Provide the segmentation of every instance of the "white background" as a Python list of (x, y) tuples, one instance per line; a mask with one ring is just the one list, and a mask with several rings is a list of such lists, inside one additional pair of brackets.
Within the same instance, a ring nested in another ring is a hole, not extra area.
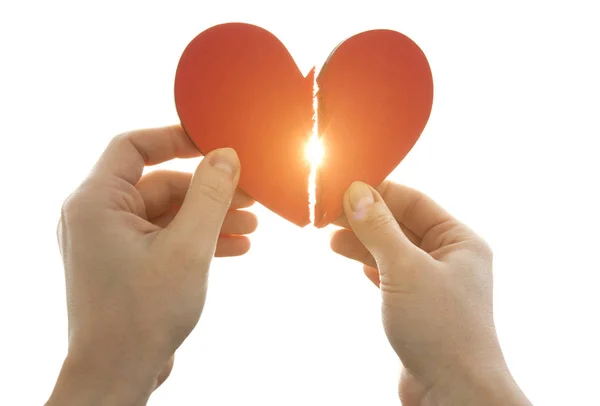
[[(495, 303), (497, 327), (510, 368), (533, 403), (541, 405), (600, 405), (597, 394), (599, 355), (599, 205), (600, 27), (595, 1), (412, 2), (375, 0), (339, 3), (311, 0), (292, 2), (239, 1), (88, 2), (3, 0), (0, 7), (0, 214), (0, 292), (1, 332), (0, 405), (42, 404), (49, 396), (66, 350), (66, 315), (62, 266), (54, 235), (62, 201), (87, 173), (111, 137), (126, 130), (178, 123), (173, 97), (174, 74), (181, 52), (193, 37), (213, 24), (234, 21), (251, 22), (270, 30), (288, 46), (303, 73), (322, 62), (336, 44), (348, 36), (373, 27), (402, 31), (420, 45), (430, 60), (435, 80), (435, 102), (430, 122), (417, 145), (391, 177), (426, 192), (485, 237), (495, 250)], [(261, 222), (250, 253), (243, 258), (214, 261), (208, 300), (200, 324), (178, 352), (173, 375), (152, 397), (149, 405), (397, 405), (397, 361), (384, 336), (379, 317), (379, 294), (356, 265), (329, 252), (327, 230), (300, 229), (256, 206)], [(197, 160), (170, 164), (171, 168), (193, 169)]]

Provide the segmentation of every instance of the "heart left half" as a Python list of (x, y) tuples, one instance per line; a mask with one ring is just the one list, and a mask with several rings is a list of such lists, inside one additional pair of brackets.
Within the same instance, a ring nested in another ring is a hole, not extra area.
[(267, 208), (300, 227), (310, 224), (309, 211), (308, 182), (310, 171), (310, 165), (304, 154), (313, 126), (313, 102), (314, 69), (307, 77), (303, 76), (286, 47), (272, 34), (257, 26), (239, 23), (216, 25), (200, 34), (184, 49), (178, 66), (175, 81), (175, 103), (182, 127), (201, 152), (205, 154), (217, 148), (230, 147), (237, 151), (241, 165), (239, 187)]

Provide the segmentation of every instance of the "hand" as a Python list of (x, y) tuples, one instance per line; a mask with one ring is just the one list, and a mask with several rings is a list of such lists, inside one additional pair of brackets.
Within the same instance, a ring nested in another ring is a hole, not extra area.
[(472, 231), (455, 219), (429, 198), (418, 191), (386, 181), (376, 190), (362, 183), (353, 183), (344, 197), (345, 215), (336, 223), (346, 228), (336, 231), (332, 237), (331, 246), (335, 252), (363, 263), (366, 276), (381, 289), (382, 297), (382, 314), (385, 333), (404, 366), (399, 387), (399, 393), (404, 405), (530, 405), (511, 377), (502, 354), (495, 330), (492, 307), (492, 252), (486, 243)]
[(152, 391), (165, 380), (171, 370), (174, 353), (198, 322), (205, 301), (208, 271), (213, 256), (234, 256), (244, 254), (249, 248), (249, 240), (243, 235), (253, 232), (257, 223), (253, 213), (236, 209), (250, 206), (253, 202), (248, 196), (236, 190), (240, 170), (237, 156), (232, 149), (214, 150), (202, 160), (194, 175), (168, 171), (154, 171), (142, 177), (144, 165), (153, 165), (175, 158), (188, 158), (200, 155), (180, 126), (131, 132), (117, 137), (112, 141), (86, 180), (65, 202), (58, 231), (59, 243), (65, 267), (69, 326), (69, 344), (68, 353), (49, 404), (130, 405), (145, 404)]

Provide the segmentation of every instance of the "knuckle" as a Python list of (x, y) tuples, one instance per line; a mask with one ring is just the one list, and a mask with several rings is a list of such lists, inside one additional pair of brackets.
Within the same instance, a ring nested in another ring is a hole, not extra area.
[(218, 179), (208, 179), (198, 184), (198, 192), (205, 197), (211, 201), (220, 205), (228, 204), (231, 198), (229, 188), (225, 181)]
[(150, 180), (154, 182), (168, 182), (170, 178), (174, 172), (170, 170), (164, 169), (156, 169), (149, 172), (143, 176), (143, 179), (150, 181)]
[(109, 193), (109, 201), (114, 202), (117, 208), (134, 213), (138, 215), (145, 216), (145, 206), (143, 198), (137, 191), (134, 185), (120, 179), (116, 179), (107, 189), (107, 193)]
[(116, 145), (119, 145), (130, 141), (131, 133), (130, 131), (127, 131), (114, 136), (110, 142)]
[(377, 210), (368, 218), (367, 222), (367, 226), (371, 232), (376, 233), (383, 230), (389, 228), (393, 221), (391, 216), (387, 213), (379, 210)]
[(117, 147), (129, 142), (130, 133), (129, 132), (125, 132), (117, 135), (112, 138), (109, 143), (109, 147)]
[(465, 242), (465, 248), (473, 262), (473, 264), (480, 264), (482, 260), (483, 263), (491, 265), (493, 261), (493, 251), (490, 245), (482, 238), (478, 236), (476, 236), (471, 239)]
[(60, 223), (65, 227), (70, 227), (74, 224), (88, 221), (93, 218), (96, 213), (94, 207), (96, 203), (96, 199), (94, 193), (91, 192), (98, 187), (97, 182), (92, 178), (88, 178), (67, 197), (63, 203), (60, 210)]
[[(108, 148), (114, 147), (116, 149), (120, 149), (124, 147), (131, 146), (135, 147), (136, 144), (134, 140), (138, 137), (135, 135), (140, 133), (139, 132), (133, 131), (128, 131), (119, 134), (113, 137), (109, 143)], [(149, 158), (147, 154), (144, 149), (136, 148), (138, 153), (142, 156), (143, 160), (145, 163), (149, 162)]]
[(448, 219), (436, 225), (430, 229), (426, 236), (434, 236), (436, 243), (435, 245), (438, 247), (444, 247), (460, 241), (463, 238), (468, 238), (469, 233), (465, 233), (466, 230), (464, 226), (453, 219)]
[(493, 250), (489, 243), (482, 238), (477, 238), (476, 241), (476, 246), (479, 253), (482, 257), (486, 259), (491, 260), (493, 259)]
[(79, 217), (81, 215), (83, 202), (80, 194), (76, 191), (67, 197), (67, 198), (63, 203), (61, 208), (59, 224), (64, 224), (70, 222), (71, 219)]

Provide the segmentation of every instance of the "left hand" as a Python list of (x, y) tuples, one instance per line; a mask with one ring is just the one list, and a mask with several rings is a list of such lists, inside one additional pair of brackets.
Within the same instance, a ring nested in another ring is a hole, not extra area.
[(249, 241), (244, 235), (253, 232), (258, 224), (252, 213), (238, 209), (250, 206), (253, 199), (236, 189), (240, 170), (238, 156), (230, 149), (212, 151), (201, 162), (194, 175), (169, 171), (154, 171), (142, 177), (144, 167), (177, 158), (189, 158), (201, 155), (180, 126), (163, 128), (135, 131), (116, 137), (110, 144), (87, 179), (65, 202), (58, 231), (59, 243), (65, 266), (69, 328), (68, 354), (48, 405), (92, 404), (105, 405), (145, 404), (152, 391), (166, 379), (172, 367), (174, 353), (197, 324), (205, 301), (208, 271), (213, 256), (237, 256), (249, 251)]

